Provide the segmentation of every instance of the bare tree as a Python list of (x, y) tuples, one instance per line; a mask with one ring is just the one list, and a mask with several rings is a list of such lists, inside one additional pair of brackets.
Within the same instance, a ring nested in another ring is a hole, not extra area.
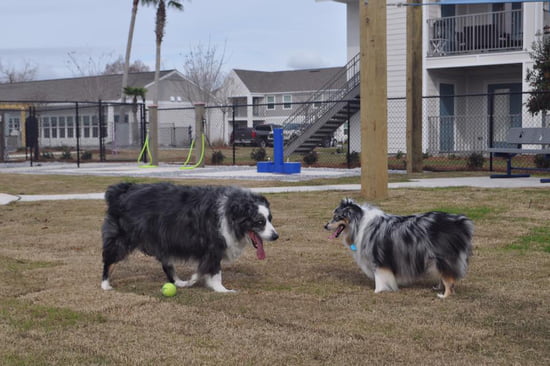
[(99, 56), (80, 54), (75, 51), (71, 51), (67, 53), (68, 59), (66, 62), (67, 67), (75, 77), (90, 76), (95, 76), (104, 74), (104, 70), (109, 63), (113, 63), (113, 53), (104, 53)]
[(219, 52), (216, 46), (211, 45), (210, 41), (206, 46), (201, 43), (191, 49), (184, 59), (183, 72), (185, 76), (192, 84), (187, 84), (186, 90), (184, 90), (185, 96), (188, 100), (195, 102), (203, 102), (208, 105), (214, 102), (218, 104), (224, 104), (225, 100), (217, 100), (216, 95), (223, 86), (227, 75), (224, 73), (223, 68), (225, 61), (225, 45), (223, 51)]
[[(183, 73), (185, 77), (189, 82), (184, 84), (185, 90), (182, 91), (185, 98), (193, 102), (202, 102), (211, 106), (216, 105), (223, 114), (223, 121), (226, 121), (227, 116), (231, 109), (229, 105), (229, 99), (234, 88), (234, 84), (223, 69), (225, 62), (225, 44), (222, 52), (216, 47), (209, 42), (205, 45), (200, 43), (189, 51), (184, 57)], [(225, 139), (228, 132), (225, 123), (223, 123), (221, 132)], [(206, 132), (210, 137), (213, 126), (209, 125)], [(207, 113), (212, 113), (213, 109), (209, 108)]]
[(15, 83), (20, 82), (31, 81), (35, 79), (38, 68), (37, 66), (30, 63), (31, 62), (26, 61), (21, 68), (17, 68), (11, 65), (4, 65), (0, 60), (0, 83)]
[(87, 101), (96, 101), (107, 97), (106, 93), (108, 89), (108, 86), (104, 78), (98, 77), (103, 74), (103, 71), (107, 63), (106, 60), (112, 60), (112, 54), (103, 54), (97, 57), (79, 54), (75, 51), (67, 52), (68, 57), (67, 66), (71, 71), (75, 77), (81, 77), (82, 79), (81, 83), (79, 83), (82, 94)]
[[(106, 64), (104, 69), (102, 73), (103, 75), (118, 74), (124, 74), (125, 65), (125, 61), (123, 59), (121, 55), (119, 58), (111, 63)], [(140, 60), (136, 60), (136, 61), (129, 65), (128, 70), (129, 73), (138, 72), (150, 71), (149, 66), (144, 63)]]

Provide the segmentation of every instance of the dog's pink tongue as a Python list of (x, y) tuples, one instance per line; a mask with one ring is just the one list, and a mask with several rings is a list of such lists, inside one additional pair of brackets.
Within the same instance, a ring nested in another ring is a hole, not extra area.
[(265, 259), (266, 255), (263, 246), (263, 242), (262, 238), (257, 235), (256, 233), (251, 231), (250, 233), (249, 231), (249, 235), (251, 239), (255, 245), (257, 254), (257, 259), (261, 260)]

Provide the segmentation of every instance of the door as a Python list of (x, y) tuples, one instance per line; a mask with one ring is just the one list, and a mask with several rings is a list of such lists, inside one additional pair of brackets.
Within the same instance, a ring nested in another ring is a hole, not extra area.
[(492, 138), (494, 147), (501, 147), (505, 139), (506, 133), (510, 127), (522, 127), (522, 95), (521, 93), (522, 87), (521, 83), (511, 83), (509, 84), (492, 84), (488, 85), (488, 96), (493, 98), (493, 114), (492, 118), (493, 124), (492, 128), (493, 134)]
[(455, 108), (454, 101), (454, 97), (455, 93), (453, 84), (447, 84), (441, 83), (439, 93), (441, 97), (440, 100), (440, 129), (439, 148), (441, 152), (450, 152), (454, 150), (454, 112)]

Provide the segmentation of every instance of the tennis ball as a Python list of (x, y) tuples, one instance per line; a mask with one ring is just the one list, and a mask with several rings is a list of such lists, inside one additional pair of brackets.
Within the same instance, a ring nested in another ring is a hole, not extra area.
[(172, 283), (165, 283), (162, 287), (161, 291), (163, 295), (167, 297), (171, 297), (176, 295), (177, 290), (176, 286)]

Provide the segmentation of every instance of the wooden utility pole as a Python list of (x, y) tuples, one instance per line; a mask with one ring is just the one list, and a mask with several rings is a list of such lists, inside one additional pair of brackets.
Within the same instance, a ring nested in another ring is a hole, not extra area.
[(367, 199), (372, 200), (383, 199), (388, 196), (387, 118), (387, 59), (386, 30), (386, 0), (360, 0), (360, 81), (361, 109), (360, 113), (361, 127), (361, 193)]
[(422, 153), (422, 82), (423, 78), (422, 57), (422, 6), (420, 6), (418, 0), (408, 0), (407, 13), (407, 26), (406, 35), (407, 39), (406, 78), (407, 124), (406, 136), (407, 160), (407, 173), (421, 172), (423, 168)]
[(204, 157), (201, 161), (201, 155), (204, 155), (204, 151), (202, 150), (203, 146), (202, 144), (204, 132), (205, 112), (205, 103), (200, 102), (194, 104), (195, 110), (195, 160), (196, 164), (199, 164), (198, 167), (205, 167)]
[(149, 128), (149, 149), (151, 156), (151, 160), (150, 165), (154, 166), (158, 166), (159, 161), (158, 136), (159, 131), (158, 126), (158, 105), (150, 105), (149, 108), (150, 127)]

